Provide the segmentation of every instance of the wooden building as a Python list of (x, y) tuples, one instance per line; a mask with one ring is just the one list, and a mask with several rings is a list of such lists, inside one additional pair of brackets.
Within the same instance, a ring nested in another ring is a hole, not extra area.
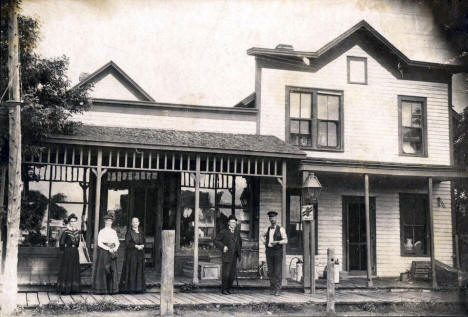
[[(455, 168), (453, 161), (451, 115), (451, 75), (467, 70), (459, 66), (411, 60), (363, 20), (316, 52), (295, 51), (290, 45), (278, 45), (275, 49), (251, 48), (246, 52), (256, 59), (255, 92), (231, 108), (161, 103), (155, 101), (112, 61), (82, 80), (79, 85), (91, 82), (95, 85), (92, 109), (75, 119), (84, 124), (74, 135), (55, 135), (46, 140), (43, 155), (24, 158), (30, 172), (29, 190), (42, 192), (47, 197), (46, 242), (51, 247), (53, 227), (48, 219), (59, 218), (61, 209), (79, 213), (88, 224), (87, 241), (92, 244), (106, 211), (115, 213), (118, 232), (123, 235), (132, 216), (140, 217), (147, 239), (147, 261), (156, 268), (160, 266), (161, 229), (176, 230), (176, 272), (191, 271), (198, 261), (216, 262), (220, 255), (210, 242), (232, 212), (239, 218), (244, 242), (242, 272), (255, 276), (259, 264), (265, 260), (264, 247), (258, 240), (268, 225), (267, 211), (278, 210), (289, 237), (284, 264), (285, 272), (292, 258), (302, 256), (300, 193), (303, 171), (313, 171), (323, 186), (316, 217), (317, 247), (317, 271), (320, 276), (325, 266), (327, 248), (334, 248), (343, 273), (360, 275), (368, 272), (380, 277), (396, 276), (409, 269), (413, 261), (437, 260), (452, 266), (455, 260), (454, 219), (451, 191), (451, 179), (468, 176), (467, 171)], [(366, 221), (370, 225), (371, 239), (366, 238)], [(367, 244), (371, 251), (371, 268), (368, 267)], [(58, 200), (51, 198), (60, 193), (67, 197)], [(370, 218), (366, 219), (365, 209), (369, 208)], [(81, 194), (73, 199), (72, 192)]]

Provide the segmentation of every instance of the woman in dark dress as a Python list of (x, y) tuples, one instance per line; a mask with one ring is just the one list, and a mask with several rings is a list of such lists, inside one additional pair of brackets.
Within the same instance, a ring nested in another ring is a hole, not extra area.
[(57, 291), (61, 294), (68, 294), (80, 292), (80, 268), (78, 247), (79, 245), (81, 231), (76, 228), (78, 218), (75, 214), (71, 214), (68, 218), (67, 228), (61, 235), (59, 245), (61, 250), (63, 250), (57, 282)]
[(125, 239), (126, 243), (126, 250), (119, 287), (121, 292), (132, 293), (145, 292), (144, 255), (144, 249), (145, 241), (144, 234), (139, 231), (139, 219), (135, 217), (132, 219), (131, 228), (127, 231)]
[(117, 260), (117, 251), (119, 247), (119, 240), (116, 231), (112, 228), (113, 216), (108, 214), (104, 218), (105, 227), (99, 231), (98, 238), (98, 251), (96, 261), (96, 267), (93, 279), (93, 291), (97, 294), (114, 294), (118, 292), (118, 283)]

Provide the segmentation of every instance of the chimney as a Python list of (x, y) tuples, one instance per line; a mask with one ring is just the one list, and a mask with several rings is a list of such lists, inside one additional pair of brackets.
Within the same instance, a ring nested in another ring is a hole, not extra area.
[(292, 45), (286, 44), (278, 44), (275, 49), (280, 50), (288, 50), (293, 51), (294, 49)]
[(90, 74), (85, 72), (81, 72), (83, 73), (80, 73), (79, 78), (79, 82), (81, 82), (87, 78)]

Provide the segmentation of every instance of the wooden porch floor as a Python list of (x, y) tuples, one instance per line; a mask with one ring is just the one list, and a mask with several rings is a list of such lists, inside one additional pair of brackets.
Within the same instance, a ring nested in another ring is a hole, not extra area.
[[(24, 274), (19, 277), (19, 287), (20, 291), (52, 291), (57, 279), (56, 275), (46, 275), (34, 274), (26, 275)], [(374, 289), (431, 289), (431, 285), (430, 281), (401, 281), (397, 278), (374, 278)], [(366, 277), (347, 277), (341, 279), (339, 284), (336, 284), (337, 289), (367, 289)], [(239, 279), (239, 288), (269, 288), (269, 279)], [(145, 272), (146, 274), (146, 283), (148, 291), (156, 291), (160, 285), (160, 274), (151, 269), (147, 268)], [(83, 290), (88, 290), (91, 284), (91, 272), (88, 270), (81, 274), (81, 279)], [(193, 279), (183, 276), (175, 276), (174, 285), (177, 288), (191, 283)], [(200, 288), (211, 288), (220, 286), (220, 280), (200, 280)], [(289, 279), (286, 288), (291, 289), (302, 289), (302, 284)], [(316, 283), (317, 289), (326, 289), (326, 279), (318, 279)], [(236, 280), (234, 283), (236, 287)]]
[[(280, 297), (271, 295), (265, 290), (238, 290), (232, 295), (221, 295), (218, 291), (181, 293), (177, 291), (174, 295), (174, 307), (179, 307), (195, 305), (211, 305), (230, 306), (267, 303), (278, 304), (326, 304), (326, 290), (321, 289), (312, 295), (303, 293), (297, 290), (291, 290), (283, 291)], [(85, 304), (94, 305), (105, 302), (111, 303), (123, 308), (135, 306), (157, 308), (160, 304), (160, 294), (153, 292), (138, 294), (97, 295), (88, 293), (84, 293), (73, 295), (58, 295), (53, 292), (25, 292), (18, 294), (18, 305), (27, 308), (34, 308), (49, 304), (62, 305)], [(361, 290), (357, 291), (345, 290), (336, 290), (336, 304), (359, 304), (372, 303), (377, 304), (432, 303), (455, 304), (459, 303), (457, 292), (446, 292), (442, 291), (436, 292), (416, 290), (407, 290), (403, 292), (393, 292), (386, 290)]]

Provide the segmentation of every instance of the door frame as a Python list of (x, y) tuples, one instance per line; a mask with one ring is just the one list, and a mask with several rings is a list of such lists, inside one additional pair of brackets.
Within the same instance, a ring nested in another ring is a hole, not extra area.
[[(350, 273), (349, 264), (349, 249), (348, 245), (349, 243), (348, 216), (349, 218), (348, 207), (350, 202), (360, 202), (365, 203), (365, 199), (364, 196), (344, 195), (342, 197), (342, 231), (343, 255), (342, 253), (343, 261), (343, 270)], [(371, 235), (371, 242), (372, 262), (372, 274), (375, 275), (377, 270), (376, 265), (376, 199), (374, 195), (369, 198), (370, 213)], [(367, 271), (357, 271), (364, 273)]]

